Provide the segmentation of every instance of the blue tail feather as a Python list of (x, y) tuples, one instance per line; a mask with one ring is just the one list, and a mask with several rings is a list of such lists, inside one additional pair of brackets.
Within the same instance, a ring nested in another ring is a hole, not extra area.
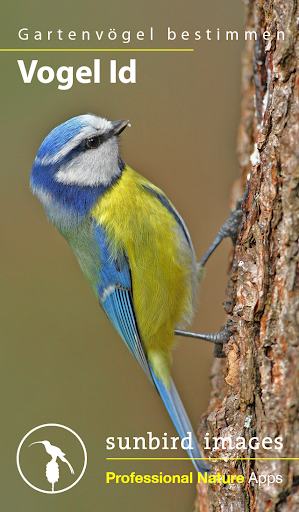
[(180, 398), (172, 379), (171, 382), (170, 391), (161, 380), (157, 378), (151, 367), (151, 371), (153, 379), (160, 395), (174, 424), (181, 439), (187, 436), (189, 432), (191, 433), (192, 447), (186, 450), (193, 463), (196, 471), (203, 474), (210, 471), (210, 468), (207, 462), (203, 459), (203, 455), (200, 450), (195, 433), (194, 432), (189, 419)]

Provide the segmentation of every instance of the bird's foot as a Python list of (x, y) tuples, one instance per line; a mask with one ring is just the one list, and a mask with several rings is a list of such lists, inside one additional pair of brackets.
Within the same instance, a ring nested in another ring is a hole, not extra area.
[(236, 206), (231, 212), (228, 218), (221, 228), (220, 228), (219, 232), (222, 236), (222, 238), (229, 237), (231, 238), (234, 245), (236, 245), (238, 234), (239, 228), (242, 218), (243, 214), (242, 207), (243, 197), (236, 202)]

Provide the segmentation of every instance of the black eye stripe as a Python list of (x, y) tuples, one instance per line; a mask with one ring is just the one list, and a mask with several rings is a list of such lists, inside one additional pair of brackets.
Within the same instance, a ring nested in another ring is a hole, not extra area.
[(85, 144), (87, 148), (92, 149), (96, 148), (111, 137), (113, 134), (113, 130), (111, 130), (107, 132), (98, 136), (92, 137), (85, 140)]

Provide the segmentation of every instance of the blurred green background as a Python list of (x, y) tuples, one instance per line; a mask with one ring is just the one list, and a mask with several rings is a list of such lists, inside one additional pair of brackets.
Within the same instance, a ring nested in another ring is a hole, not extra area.
[[(148, 430), (157, 436), (177, 434), (159, 397), (99, 307), (68, 245), (47, 220), (41, 204), (29, 191), (30, 169), (41, 142), (52, 128), (71, 117), (89, 112), (114, 120), (128, 118), (133, 126), (121, 136), (122, 157), (128, 164), (164, 190), (184, 219), (190, 231), (199, 260), (229, 213), (228, 202), (231, 186), (238, 173), (235, 145), (240, 106), (240, 61), (243, 44), (243, 4), (238, 0), (209, 0), (121, 1), (77, 3), (66, 0), (20, 2), (4, 0), (0, 48), (98, 48), (99, 42), (68, 41), (66, 34), (71, 30), (78, 32), (115, 29), (118, 34), (125, 30), (148, 32), (154, 26), (155, 41), (136, 42), (136, 37), (125, 48), (195, 48), (194, 53), (133, 52), (73, 53), (1, 52), (2, 127), (1, 150), (1, 266), (2, 270), (1, 339), (1, 438), (0, 477), (1, 512), (117, 511), (175, 512), (191, 510), (196, 488), (191, 485), (114, 485), (105, 483), (105, 471), (121, 472), (184, 474), (194, 469), (190, 461), (106, 461), (106, 456), (147, 456), (147, 452), (106, 451), (105, 441), (108, 436), (145, 436)], [(54, 496), (40, 494), (26, 485), (17, 472), (15, 457), (18, 445), (24, 435), (38, 425), (50, 422), (60, 423), (74, 429), (84, 441), (88, 454), (88, 469), (79, 484), (68, 492)], [(210, 388), (209, 379), (213, 348), (203, 342), (181, 339), (179, 347), (174, 351), (173, 376), (195, 429), (199, 418), (207, 406)], [(227, 257), (231, 244), (226, 240), (207, 264), (207, 273), (201, 288), (199, 308), (192, 329), (202, 332), (215, 332), (225, 321), (222, 303), (225, 299)], [(45, 86), (34, 78), (32, 84), (23, 84), (16, 60), (22, 58), (28, 68), (32, 59), (38, 59), (38, 66), (92, 66), (94, 58), (101, 58), (102, 83), (84, 85), (76, 82), (68, 91), (58, 90), (56, 81)], [(137, 58), (137, 84), (110, 84), (106, 72), (110, 59), (116, 59), (119, 66), (127, 65), (130, 58)], [(28, 27), (31, 31), (64, 30), (64, 41), (20, 41), (16, 35), (21, 27)], [(212, 29), (212, 40), (166, 42), (167, 26), (178, 32)], [(239, 30), (240, 40), (236, 42), (216, 41), (216, 30)], [(124, 48), (119, 39), (113, 43), (105, 39), (100, 45), (105, 48)], [(170, 455), (184, 457), (186, 452), (179, 450)], [(165, 451), (156, 450), (154, 456), (165, 456)]]

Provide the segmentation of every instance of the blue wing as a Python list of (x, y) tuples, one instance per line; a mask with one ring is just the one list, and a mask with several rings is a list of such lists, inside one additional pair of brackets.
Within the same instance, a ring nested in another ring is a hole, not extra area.
[(96, 238), (101, 250), (101, 283), (98, 287), (98, 294), (101, 305), (109, 319), (125, 342), (130, 351), (138, 361), (153, 384), (151, 373), (141, 338), (139, 333), (133, 305), (132, 288), (132, 283), (129, 264), (128, 260), (125, 255), (119, 255), (115, 260), (111, 256), (108, 244), (104, 230), (100, 226), (96, 226)]
[(132, 283), (130, 271), (129, 262), (126, 255), (120, 255), (115, 259), (112, 258), (104, 230), (100, 226), (96, 226), (96, 238), (101, 250), (101, 283), (98, 287), (98, 294), (101, 305), (109, 319), (125, 342), (130, 351), (138, 361), (150, 380), (156, 387), (164, 403), (181, 439), (185, 438), (190, 431), (192, 448), (186, 449), (197, 471), (203, 473), (209, 471), (209, 467), (202, 459), (202, 455), (199, 448), (196, 437), (172, 379), (170, 389), (159, 379), (155, 375), (148, 361), (140, 335), (134, 309)]

